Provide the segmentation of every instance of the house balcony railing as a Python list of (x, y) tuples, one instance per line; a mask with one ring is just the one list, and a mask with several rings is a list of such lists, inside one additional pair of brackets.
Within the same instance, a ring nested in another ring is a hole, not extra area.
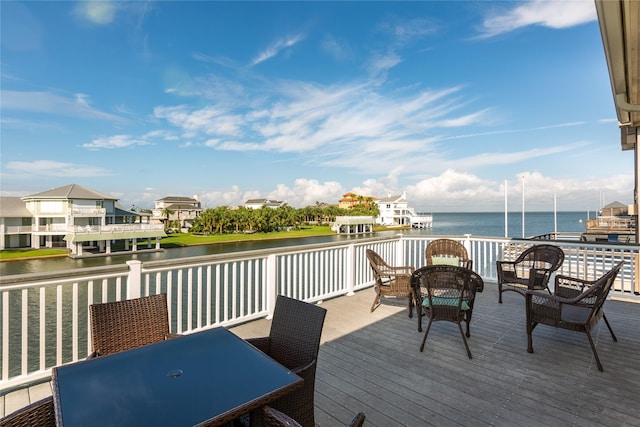
[(68, 226), (66, 232), (72, 234), (95, 234), (120, 233), (142, 231), (160, 231), (164, 230), (163, 224), (139, 223), (132, 224), (118, 224), (98, 225), (94, 226), (88, 225), (83, 226), (79, 225), (72, 226)]
[[(0, 322), (1, 345), (0, 390), (50, 376), (51, 367), (84, 359), (90, 351), (89, 304), (118, 300), (164, 292), (168, 296), (170, 324), (173, 332), (185, 334), (213, 327), (235, 325), (272, 314), (276, 295), (280, 294), (310, 302), (315, 302), (343, 295), (373, 286), (373, 277), (365, 255), (366, 249), (371, 248), (392, 264), (424, 266), (424, 251), (429, 241), (442, 236), (398, 237), (359, 239), (355, 241), (321, 244), (148, 262), (132, 261), (120, 265), (0, 277)], [(638, 246), (556, 241), (566, 253), (565, 261), (559, 273), (578, 277), (591, 278), (598, 276), (621, 260), (627, 261), (615, 283), (612, 295), (640, 302), (639, 263)], [(447, 236), (464, 243), (472, 256), (474, 268), (489, 285), (496, 282), (496, 260), (511, 259), (536, 241), (498, 238)]]
[(30, 225), (0, 225), (0, 235), (11, 234), (27, 234), (32, 232), (33, 227)]
[(104, 217), (106, 214), (106, 208), (100, 208), (92, 207), (80, 208), (76, 207), (70, 210), (71, 216), (76, 217)]

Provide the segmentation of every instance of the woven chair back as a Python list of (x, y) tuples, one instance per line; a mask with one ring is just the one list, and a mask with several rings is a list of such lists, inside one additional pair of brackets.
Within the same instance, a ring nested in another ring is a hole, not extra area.
[(159, 294), (150, 296), (121, 301), (96, 304), (90, 305), (90, 319), (92, 335), (92, 351), (100, 356), (111, 354), (149, 344), (165, 340), (169, 334), (168, 312), (166, 294)]
[(31, 404), (0, 419), (0, 427), (55, 427), (56, 423), (53, 400), (51, 396)]
[(468, 252), (464, 245), (457, 241), (450, 239), (437, 239), (430, 242), (425, 249), (425, 255), (426, 265), (433, 265), (433, 257), (443, 257), (458, 258), (459, 262), (459, 266), (471, 269), (472, 267), (472, 262), (469, 257)]

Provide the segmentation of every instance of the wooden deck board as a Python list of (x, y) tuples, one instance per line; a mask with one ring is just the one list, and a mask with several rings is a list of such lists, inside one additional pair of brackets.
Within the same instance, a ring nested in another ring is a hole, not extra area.
[[(372, 289), (363, 290), (350, 297), (342, 297), (322, 302), (322, 306), (328, 309), (321, 345), (316, 383), (316, 421), (319, 426), (346, 426), (359, 410), (367, 415), (365, 426), (465, 426), (474, 425), (519, 426), (577, 425), (586, 427), (608, 425), (640, 426), (640, 371), (637, 360), (640, 353), (640, 304), (620, 301), (606, 301), (605, 311), (619, 342), (612, 340), (604, 322), (600, 322), (593, 335), (605, 372), (598, 372), (586, 335), (540, 325), (533, 333), (534, 354), (528, 354), (524, 314), (524, 299), (516, 294), (504, 294), (503, 304), (498, 304), (496, 284), (488, 283), (476, 301), (469, 343), (474, 359), (468, 360), (457, 325), (445, 322), (434, 322), (423, 353), (418, 350), (423, 334), (417, 331), (417, 317), (408, 318), (405, 299), (387, 299), (371, 314), (370, 307), (374, 295)], [(0, 402), (1, 415), (50, 394), (50, 385), (46, 383), (35, 389), (23, 390), (3, 396)], [(271, 321), (263, 319), (232, 328), (235, 333), (244, 338), (267, 335)]]

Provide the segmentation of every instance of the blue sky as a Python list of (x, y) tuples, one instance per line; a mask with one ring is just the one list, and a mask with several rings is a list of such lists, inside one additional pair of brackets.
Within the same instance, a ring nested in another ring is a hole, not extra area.
[(523, 185), (526, 210), (553, 210), (555, 193), (557, 210), (596, 210), (603, 202), (633, 203), (633, 153), (622, 151), (602, 42), (592, 0), (537, 1), (264, 2), (107, 2), (1, 2), (1, 195), (23, 196), (74, 183), (117, 197), (124, 206), (153, 207), (153, 201), (166, 196), (201, 196), (204, 206), (237, 205), (250, 198), (275, 198), (298, 208), (320, 202), (334, 203), (348, 191), (379, 197), (406, 192), (411, 207), (427, 212), (504, 210), (506, 182), (509, 210), (521, 210)]

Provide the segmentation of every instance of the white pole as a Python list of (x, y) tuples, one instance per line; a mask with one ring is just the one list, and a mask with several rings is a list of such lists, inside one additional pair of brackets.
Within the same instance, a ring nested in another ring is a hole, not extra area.
[(554, 232), (555, 234), (554, 239), (557, 239), (557, 199), (555, 191), (554, 194)]
[(508, 195), (507, 186), (507, 180), (505, 180), (504, 193), (504, 201), (505, 229), (505, 238), (509, 237), (508, 236), (508, 202), (507, 193)]
[(525, 238), (525, 178), (526, 177), (522, 176), (522, 238)]

